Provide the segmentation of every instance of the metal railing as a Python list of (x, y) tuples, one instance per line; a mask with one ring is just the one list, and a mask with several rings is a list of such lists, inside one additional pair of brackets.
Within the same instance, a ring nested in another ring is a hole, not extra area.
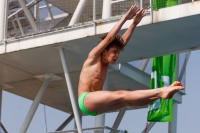
[[(125, 14), (128, 10), (132, 4), (136, 4), (145, 9), (147, 14), (151, 15), (152, 9), (150, 8), (155, 6), (152, 5), (152, 1), (163, 5), (162, 2), (166, 3), (173, 0), (83, 0), (78, 1), (70, 0), (26, 0), (24, 3), (20, 0), (8, 0), (8, 5), (7, 28), (6, 39), (12, 38), (16, 38), (47, 32), (62, 28), (66, 28), (70, 26), (78, 23), (82, 23), (94, 21), (102, 19), (107, 19), (110, 17), (121, 16)], [(188, 3), (194, 0), (174, 0), (178, 2), (177, 4)], [(108, 4), (109, 6), (104, 7)], [(158, 8), (160, 7), (155, 7)]]
[[(8, 3), (8, 13), (7, 37), (8, 39), (11, 38), (27, 36), (36, 34), (50, 31), (64, 27), (68, 27), (75, 24), (93, 21), (101, 19), (106, 19), (110, 17), (121, 16), (125, 14), (132, 4), (136, 3), (147, 9), (146, 11), (148, 12), (149, 3), (149, 0), (143, 0), (142, 5), (140, 3), (141, 0), (133, 1), (135, 0), (110, 0), (110, 8), (103, 8), (103, 3), (106, 0), (85, 0), (81, 3), (82, 0), (78, 1), (70, 0), (26, 0), (26, 2), (22, 2), (17, 0), (13, 0)], [(110, 16), (107, 16), (107, 18), (103, 17), (103, 9), (106, 12), (110, 12)]]
[[(105, 126), (101, 127), (89, 128), (82, 129), (83, 131), (83, 133), (126, 133), (124, 131), (118, 130)], [(77, 129), (73, 130), (63, 131), (49, 132), (47, 133), (78, 133)]]

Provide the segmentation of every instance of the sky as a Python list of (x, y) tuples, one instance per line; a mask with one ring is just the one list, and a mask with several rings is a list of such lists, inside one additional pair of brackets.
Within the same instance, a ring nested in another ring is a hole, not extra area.
[[(200, 81), (199, 77), (200, 73), (200, 50), (196, 50), (191, 53), (187, 66), (186, 71), (186, 84), (185, 88), (187, 93), (182, 98), (182, 104), (178, 104), (177, 133), (196, 133), (200, 132), (199, 119), (200, 121), (200, 106), (198, 103), (200, 100), (199, 93), (200, 95)], [(17, 133), (20, 129), (32, 103), (32, 101), (12, 94), (5, 91), (3, 91), (1, 120), (4, 126), (9, 133)], [(53, 132), (68, 118), (69, 114), (60, 111), (44, 105), (40, 104), (28, 129), (26, 133), (40, 133)], [(122, 130), (126, 130), (130, 133), (141, 133), (145, 127), (146, 123), (148, 109), (142, 109), (136, 110), (126, 111), (124, 116), (118, 129)], [(168, 133), (168, 123), (156, 123), (149, 133)], [(105, 126), (112, 127), (118, 113), (106, 113)], [(83, 116), (83, 128), (94, 127), (94, 123), (95, 117), (89, 116)], [(69, 125), (67, 125), (63, 131), (67, 130), (74, 129), (74, 120), (72, 120)]]

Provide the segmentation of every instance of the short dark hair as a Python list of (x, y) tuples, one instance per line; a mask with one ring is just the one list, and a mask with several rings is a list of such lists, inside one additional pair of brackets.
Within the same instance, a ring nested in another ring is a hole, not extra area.
[[(105, 49), (108, 50), (112, 47), (116, 47), (123, 51), (124, 46), (124, 42), (122, 37), (120, 35), (116, 35), (115, 38)], [(104, 34), (98, 37), (101, 39), (99, 43), (106, 38), (106, 37), (108, 33)]]

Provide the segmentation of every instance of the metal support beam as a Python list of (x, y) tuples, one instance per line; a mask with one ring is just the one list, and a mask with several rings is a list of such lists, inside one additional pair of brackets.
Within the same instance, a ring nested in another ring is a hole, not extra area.
[(70, 77), (68, 68), (66, 59), (64, 51), (64, 48), (60, 47), (59, 46), (59, 50), (60, 54), (63, 67), (64, 71), (65, 77), (67, 84), (68, 89), (71, 102), (74, 114), (75, 119), (77, 126), (78, 132), (81, 133), (82, 133), (81, 123), (78, 109), (77, 103), (75, 98), (73, 89)]
[[(8, 19), (12, 18), (14, 16), (24, 10), (21, 8), (20, 9), (13, 13), (8, 16)], [(28, 6), (32, 5), (32, 6), (36, 4), (42, 0), (36, 0), (38, 1), (34, 0), (32, 1), (26, 5), (29, 9), (30, 7)]]
[(140, 9), (144, 8), (143, 7), (143, 0), (140, 0)]
[(157, 122), (150, 122), (149, 124), (148, 122), (148, 127), (146, 131), (146, 127), (141, 133), (148, 133), (156, 123)]
[(8, 4), (7, 3), (6, 1), (8, 0), (1, 0), (0, 3), (0, 28), (1, 26), (0, 35), (0, 42), (4, 41), (5, 37), (5, 28), (4, 30), (6, 23), (5, 22), (6, 10), (7, 6), (4, 6)]
[(96, 0), (93, 0), (93, 21), (97, 20), (96, 19)]
[(112, 12), (112, 7), (111, 0), (103, 0), (103, 4), (102, 15), (102, 19), (106, 19), (111, 17), (112, 13), (111, 10)]
[[(80, 125), (82, 125), (82, 115), (81, 111), (79, 111), (80, 121)], [(74, 121), (74, 129), (78, 129), (77, 126), (76, 121)], [(77, 133), (78, 133), (78, 132), (77, 131)]]
[(62, 131), (71, 121), (74, 117), (74, 114), (71, 114), (60, 126), (55, 130), (58, 131)]
[[(168, 123), (168, 133), (176, 133), (177, 123), (177, 106), (178, 102), (177, 104), (176, 100), (173, 100), (173, 107), (172, 110), (173, 108), (172, 117), (173, 118), (171, 122)], [(178, 80), (179, 74), (179, 58), (180, 60), (179, 56), (180, 58), (179, 54), (176, 54), (176, 67), (175, 80)], [(177, 95), (179, 94), (175, 94), (176, 96), (177, 102), (178, 100), (177, 96), (178, 96), (181, 96), (178, 98), (180, 99), (180, 97), (181, 97), (183, 96)], [(176, 97), (174, 95), (174, 98), (173, 99)], [(182, 102), (182, 98), (181, 99), (180, 102), (181, 100)]]
[(150, 0), (150, 13), (152, 22), (153, 24), (153, 0)]
[(50, 7), (49, 6), (49, 2), (48, 4), (47, 0), (44, 0), (45, 2), (49, 13), (52, 21), (53, 21), (54, 26), (55, 25), (55, 21)]
[(179, 54), (176, 54), (176, 72), (174, 76), (176, 77), (174, 77), (175, 81), (177, 81), (179, 76)]
[[(95, 123), (94, 127), (101, 127), (105, 126), (105, 113), (95, 116)], [(103, 133), (103, 131), (98, 131), (98, 130), (93, 133)]]
[(126, 108), (122, 108), (122, 110), (121, 108), (116, 119), (112, 127), (114, 129), (118, 129), (118, 128), (123, 117), (126, 111)]
[(143, 71), (144, 71), (149, 61), (149, 59), (144, 59), (142, 62), (141, 67), (140, 65), (140, 70)]
[[(105, 126), (105, 113), (98, 115), (95, 117), (95, 123), (94, 127), (101, 127)], [(103, 87), (103, 90), (107, 90), (108, 86), (108, 71), (106, 77)], [(97, 132), (99, 133), (99, 131), (94, 131)], [(103, 133), (103, 132), (102, 131), (102, 133)]]
[(118, 71), (123, 74), (132, 79), (146, 86), (147, 87), (149, 87), (150, 81), (150, 75), (149, 75), (142, 71), (134, 67), (127, 63), (123, 63), (125, 64), (110, 65), (110, 69), (111, 68), (117, 71)]
[[(17, 30), (16, 25), (14, 20), (11, 20), (11, 22), (14, 28), (15, 34), (17, 34)], [(9, 8), (8, 11), (8, 15), (10, 15), (11, 14)]]
[(34, 5), (34, 17), (37, 21), (39, 18), (39, 3), (38, 3)]
[(187, 64), (191, 53), (191, 51), (187, 53), (185, 58), (184, 63), (181, 70), (180, 74), (178, 78), (179, 81), (181, 81), (184, 73), (186, 69)]
[(8, 17), (9, 4), (8, 0), (6, 0), (5, 6), (5, 10), (4, 21), (4, 31), (3, 29), (4, 33), (4, 41), (5, 50), (6, 52), (6, 47), (5, 44), (6, 46), (7, 34), (8, 30), (7, 32), (8, 28), (8, 22), (7, 15)]
[(173, 112), (172, 117), (173, 119), (170, 123), (169, 121), (168, 129), (168, 133), (176, 133), (177, 131), (177, 116), (178, 104), (174, 99), (173, 104)]
[(44, 93), (48, 86), (51, 79), (52, 78), (48, 75), (45, 75), (44, 78), (44, 80), (34, 100), (25, 119), (23, 124), (19, 132), (20, 133), (26, 133), (29, 126), (35, 113), (42, 98), (44, 94)]
[(25, 13), (25, 14), (29, 21), (35, 33), (38, 33), (39, 31), (33, 17), (29, 9), (28, 9), (24, 0), (18, 0), (21, 6)]
[(19, 20), (18, 14), (14, 15), (16, 16), (17, 23), (21, 33), (23, 36), (25, 35), (23, 29)]
[(88, 0), (80, 0), (76, 9), (73, 15), (69, 24), (69, 26), (73, 25), (77, 23), (81, 15), (87, 1)]
[(6, 129), (5, 128), (1, 122), (1, 128), (3, 131), (3, 133), (8, 133)]

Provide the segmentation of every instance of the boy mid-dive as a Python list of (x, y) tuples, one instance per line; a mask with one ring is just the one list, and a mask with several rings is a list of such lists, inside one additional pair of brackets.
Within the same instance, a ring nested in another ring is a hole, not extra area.
[[(79, 83), (78, 88), (78, 93), (79, 97), (78, 99), (80, 110), (85, 114), (94, 116), (102, 113), (114, 110), (121, 108), (125, 106), (141, 106), (146, 105), (151, 102), (157, 99), (162, 98), (167, 99), (172, 98), (174, 94), (178, 91), (183, 89), (181, 82), (176, 81), (168, 87), (163, 87), (162, 89), (142, 90), (128, 91), (124, 90), (112, 91), (104, 91), (102, 90), (108, 67), (109, 64), (114, 64), (118, 58), (121, 50), (125, 47), (129, 40), (134, 30), (139, 23), (145, 15), (144, 9), (139, 9), (137, 5), (132, 5), (128, 12), (121, 18), (111, 30), (108, 34), (104, 35), (98, 45), (91, 50), (86, 60), (83, 65), (80, 75)], [(132, 22), (129, 27), (126, 31), (121, 37), (117, 35), (122, 26), (126, 21), (132, 19)]]

